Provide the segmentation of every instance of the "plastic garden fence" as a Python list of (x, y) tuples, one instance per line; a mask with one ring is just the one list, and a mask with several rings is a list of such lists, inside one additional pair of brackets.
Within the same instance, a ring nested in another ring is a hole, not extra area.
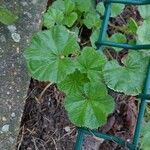
[[(115, 142), (124, 147), (126, 147), (131, 150), (138, 150), (139, 148), (138, 149), (140, 138), (140, 134), (144, 117), (145, 109), (148, 102), (149, 99), (150, 101), (150, 96), (148, 92), (150, 89), (150, 58), (147, 70), (147, 75), (145, 80), (143, 92), (138, 96), (141, 100), (140, 101), (138, 117), (137, 119), (135, 131), (132, 143), (131, 143), (120, 138), (115, 136), (104, 134), (106, 133), (101, 133), (95, 130), (91, 130), (84, 128), (78, 128), (78, 134), (76, 143), (75, 148), (75, 150), (81, 150), (82, 148), (82, 144), (84, 139), (84, 135), (89, 135), (98, 137), (107, 140)], [(150, 4), (150, 0), (105, 0), (105, 12), (104, 14), (102, 28), (101, 26), (99, 37), (97, 42), (96, 43), (97, 49), (99, 49), (103, 47), (104, 46), (110, 46), (114, 47), (131, 49), (133, 50), (150, 49), (150, 45), (131, 45), (119, 43), (116, 43), (105, 40), (107, 30), (108, 26), (109, 19), (111, 14), (111, 8), (113, 3), (127, 4), (130, 5), (146, 5)]]

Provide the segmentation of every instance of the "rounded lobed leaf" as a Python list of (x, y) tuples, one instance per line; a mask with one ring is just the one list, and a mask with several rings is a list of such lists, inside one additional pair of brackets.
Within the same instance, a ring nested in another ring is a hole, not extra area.
[(87, 77), (87, 74), (80, 73), (80, 71), (76, 70), (75, 72), (67, 76), (62, 82), (58, 84), (59, 89), (66, 93), (67, 94), (73, 94), (81, 90), (82, 89), (84, 84), (90, 81), (89, 80)]
[(149, 28), (150, 20), (145, 20), (142, 25), (142, 26), (139, 27), (137, 31), (137, 44), (149, 44), (150, 42), (150, 32)]
[(72, 12), (73, 10), (74, 12), (75, 6), (75, 2), (74, 4), (73, 0), (64, 0), (65, 9), (65, 13), (68, 14)]
[(99, 54), (94, 48), (90, 47), (85, 47), (82, 51), (80, 56), (77, 59), (77, 68), (83, 73), (87, 73), (88, 78), (91, 80), (96, 81), (98, 82), (102, 80), (102, 70), (106, 61), (104, 56)]
[[(112, 35), (109, 39), (109, 40), (114, 42), (117, 43), (126, 43), (127, 41), (126, 37), (124, 37), (126, 36), (120, 33), (116, 33)], [(113, 48), (118, 52), (122, 50), (123, 49), (119, 48)]]
[(92, 28), (97, 29), (99, 29), (101, 24), (100, 16), (94, 11), (91, 11), (86, 14), (84, 20), (83, 18), (83, 22), (88, 29), (94, 29)]
[(150, 5), (140, 5), (142, 6), (138, 6), (138, 11), (139, 9), (140, 15), (141, 15), (143, 19), (147, 20), (148, 19), (149, 21), (150, 17), (150, 11), (149, 13), (150, 8)]
[(142, 150), (149, 150), (150, 144), (149, 140), (150, 136), (150, 122), (145, 122), (142, 130), (142, 135), (141, 146)]
[(55, 24), (61, 24), (64, 18), (64, 16), (63, 11), (49, 7), (48, 11), (44, 14), (43, 19), (44, 26), (48, 28), (48, 29), (52, 28)]
[(63, 21), (64, 23), (64, 24), (68, 26), (68, 27), (72, 27), (72, 26), (78, 18), (78, 16), (76, 12), (74, 12), (70, 13), (67, 17), (66, 15)]
[(99, 34), (99, 29), (97, 29), (93, 31), (90, 37), (90, 40), (92, 47), (96, 49), (97, 48), (95, 44), (95, 42), (99, 41), (98, 40)]
[(49, 29), (55, 25), (55, 24), (59, 25), (57, 24), (62, 24), (67, 26), (70, 27), (73, 25), (78, 18), (78, 16), (76, 12), (74, 12), (75, 7), (75, 3), (71, 0), (56, 0), (49, 8), (47, 12), (45, 13), (43, 19), (44, 17), (44, 26), (48, 28)]
[(113, 4), (112, 7), (111, 17), (115, 17), (122, 13), (123, 9), (124, 9), (124, 5), (118, 4)]
[(64, 12), (65, 11), (65, 7), (64, 0), (58, 0), (54, 1), (50, 7), (52, 7), (52, 8), (60, 10)]
[(97, 128), (102, 125), (106, 123), (107, 119), (109, 113), (112, 113), (114, 106), (114, 102), (112, 98), (107, 94), (107, 90), (104, 84), (100, 83), (95, 83), (91, 82), (86, 84), (85, 85), (82, 91), (78, 91), (78, 92), (67, 95), (67, 96), (65, 100), (65, 107), (68, 112), (69, 117), (72, 122), (76, 125), (80, 127), (86, 127), (92, 129)]
[(100, 2), (99, 2), (96, 7), (96, 11), (102, 15), (104, 15), (105, 9), (104, 4)]
[(128, 95), (137, 95), (142, 92), (144, 80), (145, 80), (147, 67), (148, 63), (148, 59), (144, 58), (140, 52), (130, 51), (126, 58), (125, 58), (122, 60), (123, 66), (120, 66), (116, 60), (108, 61), (105, 66), (103, 71), (104, 73), (104, 79), (108, 87), (118, 92), (123, 92)]
[(112, 41), (118, 43), (125, 43), (127, 40), (125, 36), (126, 35), (124, 35), (120, 33), (116, 33), (112, 35), (110, 39)]
[(38, 33), (34, 36), (30, 45), (25, 52), (25, 58), (26, 58), (29, 71), (34, 78), (43, 81), (51, 81), (57, 83), (58, 83), (64, 79), (69, 74), (75, 71), (74, 61), (73, 58), (69, 57), (70, 54), (76, 53), (79, 47), (77, 43), (77, 40), (75, 35), (68, 31), (65, 27), (61, 26), (56, 26), (51, 29), (52, 30), (43, 31)]
[(76, 12), (74, 11), (75, 9), (75, 2), (74, 4), (73, 0), (64, 0), (65, 9), (64, 14), (65, 17), (63, 22), (65, 22), (63, 23), (69, 27), (71, 27), (75, 22), (78, 18), (78, 16)]
[(81, 12), (88, 12), (89, 10), (94, 8), (93, 4), (93, 0), (85, 0), (87, 1), (83, 0), (72, 0), (75, 2), (77, 9)]

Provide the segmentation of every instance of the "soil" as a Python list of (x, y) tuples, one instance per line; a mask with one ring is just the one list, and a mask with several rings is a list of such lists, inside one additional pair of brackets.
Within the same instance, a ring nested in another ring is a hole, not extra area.
[[(64, 98), (64, 94), (58, 90), (56, 85), (51, 85), (45, 92), (45, 89), (49, 83), (40, 82), (32, 79), (30, 85), (23, 115), (21, 123), (20, 132), (18, 137), (17, 150), (73, 150), (75, 144), (77, 133), (76, 127), (69, 121), (66, 111), (64, 109), (63, 104)], [(133, 134), (137, 117), (137, 105), (135, 101), (135, 98), (130, 96), (126, 96), (121, 93), (117, 93), (109, 89), (109, 94), (113, 97), (116, 103), (116, 107), (114, 113), (109, 116), (107, 124), (97, 130), (107, 133), (118, 136), (126, 140), (131, 141), (133, 137)], [(125, 150), (128, 148), (123, 148), (119, 146), (115, 143), (101, 140), (94, 137), (89, 137), (87, 136), (84, 141), (82, 149), (85, 150)], [(132, 17), (136, 20), (140, 20), (140, 17), (137, 11), (136, 7), (128, 6), (125, 9), (123, 14), (115, 19), (111, 19), (110, 21), (117, 26), (121, 26), (126, 23), (128, 18)], [(112, 28), (110, 26), (108, 32), (110, 36), (114, 31), (117, 32)], [(91, 144), (97, 145), (97, 148), (92, 148), (95, 147)]]
[(44, 88), (46, 87), (47, 83), (45, 83), (39, 82), (35, 80), (31, 80), (31, 84), (29, 89), (28, 98), (27, 98), (23, 116), (22, 119), (21, 125), (21, 129), (17, 146), (18, 150), (33, 150), (38, 148), (40, 150), (67, 150), (65, 149), (71, 150), (73, 146), (75, 141), (76, 133), (75, 127), (71, 124), (64, 109), (62, 105), (64, 97), (63, 93), (59, 92), (56, 87), (55, 85), (50, 86), (45, 92), (40, 101), (39, 97)]

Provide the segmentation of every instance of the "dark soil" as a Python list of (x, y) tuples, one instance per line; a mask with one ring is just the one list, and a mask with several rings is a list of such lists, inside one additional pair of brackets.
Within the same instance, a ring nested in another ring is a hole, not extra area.
[[(56, 150), (67, 150), (71, 150), (74, 144), (76, 135), (76, 131), (75, 128), (70, 122), (62, 105), (64, 95), (58, 91), (55, 85), (50, 86), (46, 91), (40, 101), (39, 102), (39, 97), (44, 88), (46, 87), (47, 83), (37, 82), (39, 81), (33, 80), (31, 82), (27, 100), (26, 101), (25, 109), (24, 110), (24, 114), (22, 118), (21, 126), (21, 130), (19, 135), (18, 146), (17, 144), (18, 150)], [(68, 130), (64, 129), (66, 128), (70, 128)]]
[[(41, 98), (41, 94), (47, 85), (48, 83), (39, 82), (32, 79), (30, 85), (23, 115), (21, 123), (20, 133), (18, 139), (17, 150), (73, 150), (77, 134), (76, 128), (69, 120), (63, 106), (64, 94), (59, 91), (55, 85), (51, 85), (44, 93)], [(110, 90), (109, 93), (114, 99), (116, 103), (116, 108), (113, 114), (108, 117), (108, 121), (106, 125), (100, 128), (99, 131), (118, 136), (126, 140), (131, 141), (133, 136), (134, 129), (137, 116), (137, 108), (134, 97), (126, 96), (120, 93), (115, 92)], [(115, 143), (92, 137), (87, 136), (84, 141), (82, 149), (85, 150), (125, 150), (128, 148), (122, 148)], [(127, 6), (123, 14), (115, 19), (110, 20), (113, 24), (117, 26), (121, 26), (126, 23), (128, 18), (133, 17), (136, 21), (141, 19), (137, 11), (136, 7)], [(108, 32), (110, 36), (114, 32), (119, 32), (115, 29), (110, 26)], [(127, 52), (119, 54), (122, 56)], [(114, 59), (116, 54), (113, 54)]]

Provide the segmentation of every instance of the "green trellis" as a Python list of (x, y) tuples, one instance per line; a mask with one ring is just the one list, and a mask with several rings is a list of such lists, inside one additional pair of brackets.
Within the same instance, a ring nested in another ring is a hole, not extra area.
[[(142, 126), (142, 124), (144, 117), (145, 109), (149, 99), (150, 99), (149, 90), (150, 92), (150, 58), (147, 70), (147, 75), (145, 80), (143, 92), (137, 97), (141, 99), (140, 101), (138, 118), (137, 119), (135, 131), (132, 143), (129, 142), (122, 139), (118, 137), (99, 132), (95, 130), (91, 130), (84, 128), (78, 128), (78, 134), (75, 146), (75, 150), (81, 150), (82, 148), (82, 144), (84, 139), (84, 135), (89, 135), (98, 137), (107, 140), (115, 142), (124, 147), (126, 147), (131, 150), (138, 150), (139, 148), (140, 135)], [(131, 45), (106, 41), (105, 38), (108, 26), (109, 19), (111, 14), (111, 8), (113, 3), (127, 4), (130, 5), (146, 5), (150, 4), (150, 0), (105, 0), (105, 10), (103, 22), (100, 32), (98, 40), (96, 43), (97, 49), (99, 49), (103, 47), (104, 46), (110, 46), (114, 47), (131, 49), (136, 50), (146, 49), (150, 49), (150, 45)]]

